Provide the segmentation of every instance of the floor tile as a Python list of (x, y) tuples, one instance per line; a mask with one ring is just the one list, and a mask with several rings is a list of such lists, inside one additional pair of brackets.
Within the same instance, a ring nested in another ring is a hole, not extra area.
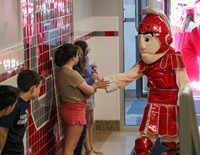
[(102, 131), (104, 132), (95, 132), (95, 136), (94, 141), (95, 148), (99, 149), (100, 150), (105, 154), (103, 155), (130, 155), (131, 152), (133, 148), (135, 139), (137, 138), (138, 134), (138, 132), (126, 131), (118, 131), (108, 132)]

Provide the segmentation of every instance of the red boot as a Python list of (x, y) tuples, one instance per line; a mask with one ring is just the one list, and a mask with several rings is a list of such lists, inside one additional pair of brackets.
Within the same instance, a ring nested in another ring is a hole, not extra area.
[(135, 148), (134, 146), (135, 151), (135, 155), (149, 155), (150, 153), (150, 151), (153, 145), (151, 141), (146, 137), (142, 136), (144, 137), (141, 137), (135, 140)]
[(175, 155), (176, 152), (178, 148), (176, 143), (174, 142), (162, 142), (163, 145), (169, 149), (164, 153), (161, 155)]

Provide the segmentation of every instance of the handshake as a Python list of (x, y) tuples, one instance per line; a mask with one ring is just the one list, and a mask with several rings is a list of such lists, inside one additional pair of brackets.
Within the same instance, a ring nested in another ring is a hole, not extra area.
[(95, 89), (107, 89), (105, 88), (109, 87), (109, 81), (105, 81), (102, 79), (103, 80), (99, 80), (92, 85), (94, 88)]
[(114, 80), (114, 76), (106, 76), (105, 78), (104, 76), (102, 80), (99, 80), (95, 83), (93, 84), (96, 85), (96, 89), (105, 89), (107, 93), (109, 93), (118, 89), (116, 85)]

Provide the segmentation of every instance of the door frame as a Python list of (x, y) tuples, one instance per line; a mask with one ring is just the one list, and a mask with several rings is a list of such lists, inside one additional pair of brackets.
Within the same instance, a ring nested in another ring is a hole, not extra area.
[[(120, 89), (120, 110), (120, 130), (125, 130), (138, 131), (139, 127), (140, 126), (126, 126), (125, 123), (125, 94), (125, 89)], [(119, 0), (119, 49), (120, 51), (124, 51), (124, 21), (123, 23), (124, 14), (123, 16), (124, 10), (124, 0)], [(148, 5), (146, 1), (135, 1), (136, 13), (135, 11), (136, 18), (135, 16), (136, 24), (136, 28), (138, 24), (141, 21), (142, 17), (140, 13), (143, 7)], [(124, 72), (124, 53), (122, 52), (120, 53), (120, 57), (121, 59), (119, 60), (120, 68), (120, 72)], [(136, 91), (138, 89), (139, 89), (138, 92), (141, 92), (141, 87), (140, 89), (138, 88), (137, 87), (140, 87), (142, 84), (143, 79), (141, 78), (136, 81)], [(140, 53), (138, 52), (136, 52), (136, 60), (139, 60), (140, 56)], [(136, 51), (139, 51), (138, 45), (139, 44), (135, 43), (136, 47)], [(138, 95), (142, 97), (144, 96), (142, 95)], [(137, 37), (136, 35), (135, 37)], [(137, 96), (137, 93), (136, 94)]]
[[(125, 123), (125, 89), (120, 89), (120, 130), (124, 130), (137, 131), (138, 133), (139, 126), (126, 126)], [(119, 0), (119, 23), (119, 51), (124, 51), (124, 25), (123, 20), (124, 14), (123, 16), (124, 10), (124, 0)], [(143, 8), (148, 5), (156, 7), (157, 3), (157, 0), (138, 1), (136, 0), (135, 3), (136, 8), (135, 12), (136, 16), (135, 18), (136, 22), (136, 28), (138, 24), (142, 19), (142, 15), (140, 13), (142, 9)], [(136, 81), (136, 97), (138, 98), (142, 98), (147, 97), (147, 94), (144, 94), (143, 91), (143, 77)], [(164, 0), (164, 5), (165, 13), (169, 18), (169, 14), (171, 11), (171, 0)], [(122, 52), (120, 52), (120, 61), (119, 59), (120, 72), (124, 72), (124, 53)], [(138, 45), (139, 44), (135, 43), (136, 47), (136, 51), (139, 51), (137, 52), (136, 53), (136, 60), (138, 60), (140, 59), (140, 55)], [(135, 36), (136, 38), (137, 41), (137, 36)]]

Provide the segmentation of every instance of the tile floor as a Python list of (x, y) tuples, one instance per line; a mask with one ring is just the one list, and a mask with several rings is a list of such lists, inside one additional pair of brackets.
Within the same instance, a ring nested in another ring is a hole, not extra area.
[(104, 154), (102, 155), (130, 155), (131, 152), (133, 148), (135, 139), (137, 138), (138, 134), (138, 132), (128, 131), (97, 131), (99, 132), (95, 132), (94, 143), (95, 148), (101, 150)]

